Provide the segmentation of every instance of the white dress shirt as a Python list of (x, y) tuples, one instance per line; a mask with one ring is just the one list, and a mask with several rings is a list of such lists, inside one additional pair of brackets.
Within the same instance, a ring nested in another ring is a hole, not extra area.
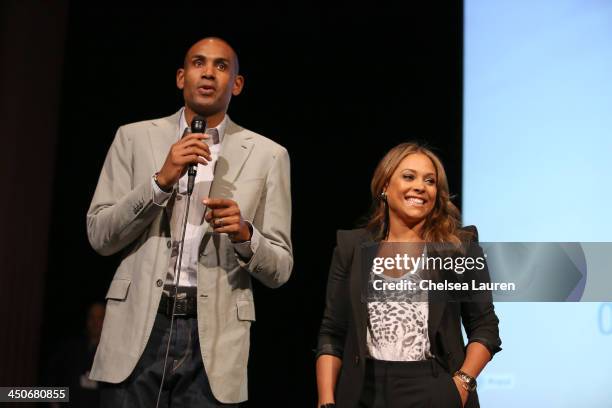
[[(179, 286), (197, 286), (197, 274), (200, 244), (209, 225), (204, 217), (207, 207), (202, 203), (203, 199), (208, 197), (214, 176), (213, 172), (222, 146), (228, 119), (226, 115), (218, 126), (214, 128), (207, 128), (205, 133), (210, 133), (215, 128), (219, 135), (219, 143), (214, 145), (212, 137), (204, 140), (209, 146), (212, 160), (206, 165), (198, 163), (196, 177), (190, 203), (188, 220), (185, 232), (185, 237), (181, 265)], [(188, 174), (187, 173), (180, 178), (175, 188), (177, 190), (174, 204), (171, 209), (166, 207), (171, 222), (172, 248), (168, 274), (166, 280), (166, 285), (176, 285), (176, 278), (174, 274), (174, 268), (178, 257), (187, 193)], [(250, 242), (234, 243), (234, 248), (238, 256), (247, 261), (252, 257), (257, 247), (257, 236), (253, 235)], [(174, 192), (163, 192), (152, 178), (153, 190), (153, 202), (158, 205), (164, 205)], [(180, 115), (179, 125), (177, 131), (177, 141), (182, 137), (185, 131), (189, 129), (185, 117), (183, 108)]]

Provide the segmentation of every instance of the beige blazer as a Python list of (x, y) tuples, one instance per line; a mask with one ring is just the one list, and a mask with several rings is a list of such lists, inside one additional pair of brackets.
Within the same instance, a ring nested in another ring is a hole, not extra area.
[[(244, 218), (254, 225), (253, 235), (259, 235), (259, 244), (249, 262), (245, 264), (236, 255), (227, 235), (207, 231), (200, 246), (197, 299), (199, 337), (203, 362), (214, 396), (223, 403), (237, 403), (247, 399), (247, 364), (250, 341), (250, 325), (256, 319), (251, 284), (251, 275), (270, 287), (278, 287), (287, 281), (291, 273), (293, 261), (290, 233), (291, 202), (289, 157), (285, 148), (262, 136), (241, 127), (229, 120), (216, 167), (210, 197), (234, 199), (238, 204)], [(144, 350), (153, 326), (169, 264), (171, 241), (169, 219), (164, 207), (154, 204), (151, 178), (162, 166), (171, 145), (176, 142), (179, 118), (178, 112), (170, 117), (130, 124), (120, 127), (107, 155), (87, 216), (87, 233), (92, 247), (101, 255), (109, 255), (122, 251), (122, 259), (106, 294), (107, 306), (103, 329), (91, 372), (91, 379), (118, 384), (130, 375)], [(172, 205), (172, 197), (166, 205)]]

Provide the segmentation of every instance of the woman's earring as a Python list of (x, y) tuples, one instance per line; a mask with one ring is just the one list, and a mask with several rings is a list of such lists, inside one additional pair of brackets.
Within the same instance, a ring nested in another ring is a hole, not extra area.
[(386, 203), (387, 201), (387, 196), (385, 191), (382, 191), (380, 195), (380, 199)]

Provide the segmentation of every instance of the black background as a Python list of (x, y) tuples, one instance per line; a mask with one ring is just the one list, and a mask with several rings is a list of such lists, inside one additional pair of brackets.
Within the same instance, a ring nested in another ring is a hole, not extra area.
[(103, 298), (119, 258), (99, 256), (88, 246), (85, 217), (105, 155), (119, 125), (170, 115), (182, 106), (182, 97), (175, 85), (175, 74), (189, 45), (208, 35), (222, 36), (236, 48), (246, 82), (242, 95), (233, 99), (228, 112), (233, 120), (284, 145), (290, 153), (292, 170), (294, 269), (289, 283), (274, 291), (255, 283), (257, 322), (253, 325), (249, 377), (250, 406), (315, 406), (316, 398), (313, 351), (324, 303), (326, 278), (337, 229), (354, 228), (370, 208), (369, 182), (375, 166), (389, 148), (403, 141), (416, 140), (428, 143), (441, 156), (449, 176), (451, 194), (461, 192), (462, 49), (462, 3), (407, 2), (404, 7), (307, 5), (292, 2), (282, 7), (245, 6), (235, 3), (224, 6), (200, 2), (178, 6), (70, 2), (68, 13), (52, 213), (49, 240), (49, 262), (46, 284), (40, 360), (42, 365), (61, 339), (82, 330), (87, 304)]

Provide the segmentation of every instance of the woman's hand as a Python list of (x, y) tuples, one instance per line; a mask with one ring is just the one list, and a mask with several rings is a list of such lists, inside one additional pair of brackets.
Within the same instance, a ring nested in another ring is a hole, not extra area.
[(463, 387), (462, 382), (458, 377), (454, 376), (453, 380), (457, 388), (461, 398), (462, 406), (463, 407), (464, 407), (467, 401), (469, 394), (469, 392)]
[(326, 404), (335, 404), (334, 391), (336, 387), (337, 380), (341, 367), (343, 361), (339, 358), (331, 355), (320, 355), (316, 361), (316, 375), (318, 394), (318, 406)]
[[(476, 378), (491, 358), (491, 354), (485, 346), (478, 342), (472, 342), (468, 344), (466, 351), (466, 356), (462, 366), (461, 365), (460, 370), (475, 378)], [(461, 380), (457, 377), (453, 375), (453, 380), (459, 391), (461, 398), (464, 407), (470, 393), (462, 386)]]

